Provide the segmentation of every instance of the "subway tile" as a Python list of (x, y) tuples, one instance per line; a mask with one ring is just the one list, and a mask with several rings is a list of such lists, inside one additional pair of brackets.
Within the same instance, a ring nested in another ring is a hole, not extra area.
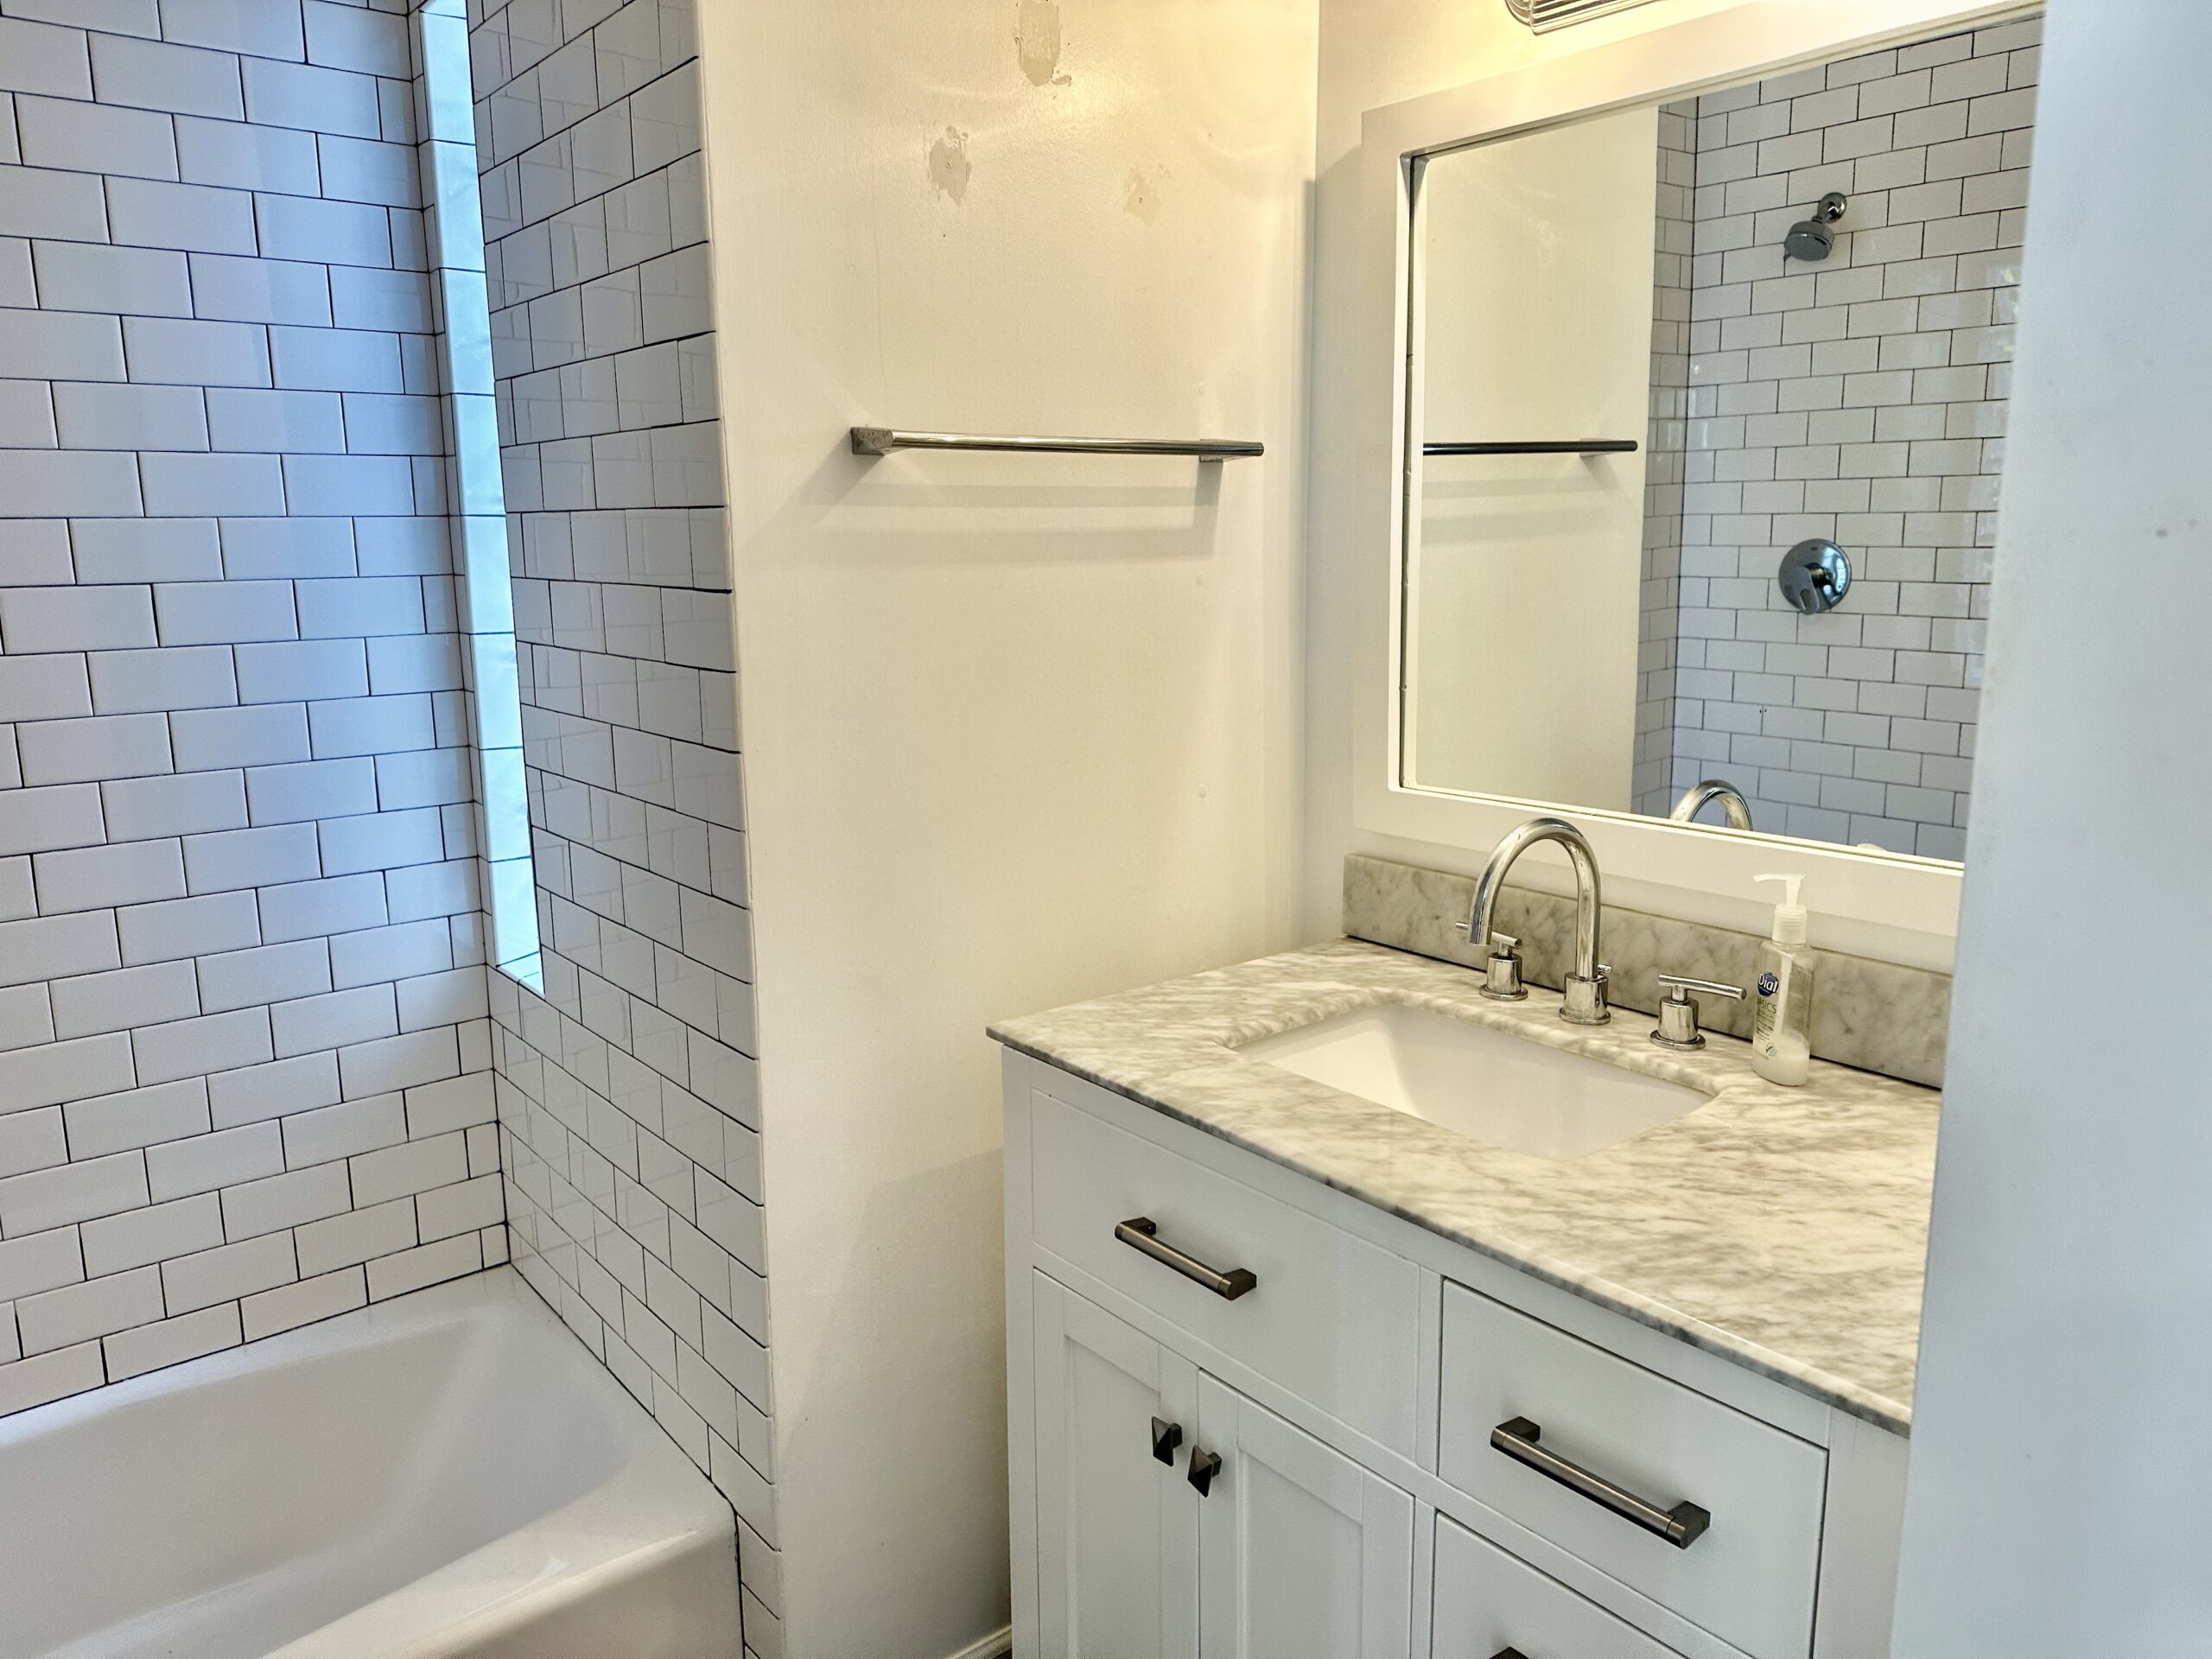
[(50, 986), (54, 1034), (67, 1038), (123, 1030), (136, 1024), (189, 1017), (200, 1012), (195, 976), (189, 963), (171, 963), (53, 980)]
[(200, 957), (197, 964), (201, 1006), (209, 1014), (283, 1000), (330, 989), (327, 945), (317, 938)]
[(184, 896), (183, 868), (176, 841), (158, 840), (37, 854), (33, 861), (41, 914), (52, 915)]
[(19, 1338), (26, 1356), (35, 1356), (162, 1319), (163, 1313), (160, 1277), (156, 1269), (143, 1268), (40, 1294), (16, 1302), (16, 1319)]
[(276, 455), (139, 455), (139, 471), (146, 483), (146, 508), (152, 513), (170, 513), (193, 518), (217, 518), (232, 513), (281, 513), (284, 505), (283, 472)]
[(86, 1277), (77, 1225), (63, 1225), (45, 1230), (14, 1233), (0, 1241), (0, 1301), (11, 1301), (61, 1286), (80, 1282)]
[(106, 181), (110, 239), (118, 243), (209, 254), (250, 255), (257, 251), (251, 194), (200, 185), (112, 177)]
[(373, 1302), (480, 1270), (483, 1263), (478, 1236), (471, 1234), (379, 1258), (366, 1264), (370, 1298)]
[(160, 1268), (167, 1307), (172, 1314), (186, 1313), (294, 1282), (298, 1276), (291, 1234), (276, 1231), (206, 1251), (165, 1261)]
[(386, 1203), (359, 1207), (349, 1212), (302, 1225), (296, 1235), (300, 1269), (303, 1275), (322, 1275), (414, 1247), (417, 1243), (415, 1203), (404, 1197)]
[[(308, 747), (304, 710), (300, 705), (285, 703), (175, 711), (168, 719), (180, 771), (200, 771), (245, 767), (263, 769), (307, 758)], [(257, 772), (246, 782), (249, 807), (253, 805)], [(256, 813), (253, 822), (264, 821)]]
[(95, 33), (90, 39), (93, 86), (99, 101), (182, 113), (236, 118), (243, 115), (238, 60), (228, 54), (183, 46)]
[(89, 715), (92, 711), (86, 656), (77, 653), (34, 654), (0, 658), (0, 720), (10, 722)]
[[(47, 918), (31, 917), (0, 925), (0, 985), (34, 983), (48, 979), (111, 969), (119, 964), (116, 917), (105, 911)], [(0, 812), (0, 826), (4, 826), (4, 812)]]
[(179, 175), (173, 124), (165, 114), (109, 105), (25, 95), (15, 99), (22, 159), (29, 165), (63, 168), (82, 172), (174, 180)]
[(124, 320), (125, 345), (132, 380), (141, 383), (167, 383), (182, 387), (233, 386), (267, 386), (270, 379), (268, 331), (259, 324), (190, 319), (130, 317)]
[(215, 449), (264, 453), (342, 453), (346, 442), (341, 402), (335, 394), (285, 390), (210, 388), (205, 393), (210, 446)]
[(187, 881), (194, 893), (243, 890), (260, 885), (314, 879), (321, 873), (314, 826), (308, 824), (289, 824), (228, 830), (188, 838), (183, 843)]
[(67, 1163), (70, 1155), (59, 1108), (49, 1106), (40, 1109), (12, 1111), (0, 1116), (0, 1179)]
[(141, 1082), (157, 1082), (191, 1077), (273, 1059), (269, 1014), (262, 1008), (247, 1008), (135, 1029), (130, 1039)]
[[(193, 1078), (154, 1084), (71, 1103), (64, 1111), (73, 1153), (79, 1158), (126, 1152), (204, 1135), (211, 1126), (205, 1083)], [(169, 1196), (156, 1189), (156, 1198)]]
[[(366, 1306), (365, 1283), (361, 1267), (352, 1266), (244, 1299), (241, 1307), (246, 1337), (251, 1341)], [(302, 1227), (295, 1237), (303, 1241), (308, 1229)]]
[(71, 536), (78, 582), (86, 584), (127, 584), (219, 577), (222, 571), (213, 520), (162, 518), (158, 519), (85, 519), (73, 524)]
[(122, 962), (131, 965), (182, 958), (251, 947), (261, 943), (254, 893), (226, 893), (188, 898), (127, 907), (116, 912), (114, 925), (119, 937)]
[[(372, 812), (376, 806), (374, 763), (366, 758), (347, 758), (258, 767), (249, 772), (246, 782), (250, 815), (256, 825), (309, 822), (329, 817)], [(296, 705), (280, 705), (290, 720), (300, 715)]]
[(104, 782), (99, 787), (109, 836), (118, 842), (166, 835), (183, 835), (242, 826), (246, 817), (242, 776), (234, 770)]
[(217, 1074), (208, 1080), (211, 1114), (217, 1129), (272, 1120), (291, 1113), (334, 1103), (340, 1098), (335, 1056), (326, 1052)]
[(238, 189), (270, 191), (298, 195), (315, 195), (321, 188), (315, 137), (306, 132), (238, 122), (181, 116), (175, 118), (179, 175), (184, 181)]
[(24, 724), (16, 729), (25, 784), (39, 785), (80, 783), (170, 772), (173, 767), (167, 721), (159, 714), (135, 714)]
[(84, 1160), (0, 1180), (0, 1230), (12, 1242), (20, 1235), (41, 1232), (139, 1207), (149, 1201), (143, 1154), (130, 1152)]
[(0, 235), (105, 242), (109, 239), (105, 184), (99, 175), (11, 165), (0, 169)]
[(81, 311), (181, 317), (192, 315), (192, 295), (185, 254), (172, 251), (64, 241), (38, 241), (31, 250), (41, 291), (47, 306)]
[[(297, 628), (290, 583), (283, 581), (230, 581), (157, 585), (154, 592), (158, 631), (165, 645), (208, 645), (296, 639)], [(235, 686), (227, 651), (216, 651), (199, 655), (194, 660), (221, 663), (220, 683), (230, 691), (229, 696), (202, 696), (199, 702), (235, 702)], [(196, 707), (195, 702), (181, 699), (169, 707)], [(166, 652), (164, 656), (183, 657), (182, 652)], [(95, 696), (99, 692), (96, 665)]]
[(200, 318), (240, 321), (327, 327), (331, 317), (330, 285), (327, 268), (321, 264), (252, 257), (237, 257), (220, 253), (194, 252), (189, 258), (195, 314)]
[(351, 1207), (345, 1165), (334, 1163), (291, 1172), (225, 1188), (222, 1196), (227, 1234), (234, 1239), (244, 1239), (299, 1226), (343, 1212)]
[[(389, 985), (372, 985), (279, 1002), (270, 1010), (278, 1057), (286, 1058), (318, 1050), (331, 1049), (397, 1034), (395, 998)], [(291, 1160), (296, 1165), (303, 1160), (295, 1156)]]
[(254, 123), (372, 138), (381, 137), (382, 128), (374, 77), (332, 68), (273, 60), (247, 60), (242, 65), (245, 113)]
[(173, 1141), (151, 1148), (144, 1154), (153, 1196), (157, 1201), (209, 1192), (223, 1192), (226, 1236), (235, 1238), (246, 1236), (230, 1224), (229, 1192), (243, 1184), (264, 1179), (283, 1169), (280, 1132), (273, 1123), (256, 1123)]
[[(231, 653), (222, 647), (190, 645), (152, 650), (94, 652), (89, 658), (94, 709), (103, 715), (185, 709), (226, 705), (237, 701)], [(156, 589), (157, 618), (163, 638), (188, 638), (190, 630), (180, 627), (172, 632), (169, 613)]]
[(82, 29), (50, 26), (43, 22), (11, 17), (0, 20), (0, 90), (87, 99), (93, 96), (86, 36)]
[(118, 1382), (153, 1370), (223, 1351), (242, 1341), (238, 1305), (226, 1303), (113, 1334), (104, 1338), (101, 1344), (109, 1382)]
[[(233, 580), (283, 577), (334, 577), (349, 575), (354, 568), (355, 527), (346, 518), (313, 516), (296, 512), (281, 518), (238, 518), (225, 522), (221, 532), (225, 575)], [(270, 647), (264, 655), (274, 662), (284, 647)]]
[(168, 1258), (213, 1249), (224, 1243), (219, 1200), (210, 1193), (152, 1205), (84, 1224), (79, 1228), (86, 1275), (96, 1278), (158, 1263)]
[(127, 452), (65, 451), (58, 453), (31, 451), (0, 451), (0, 497), (28, 514), (80, 517), (135, 516), (142, 511), (138, 458)]

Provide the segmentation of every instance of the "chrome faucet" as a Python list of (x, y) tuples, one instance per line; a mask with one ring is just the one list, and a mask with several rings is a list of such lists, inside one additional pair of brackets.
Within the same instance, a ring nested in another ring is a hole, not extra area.
[(1755, 828), (1747, 800), (1736, 787), (1726, 780), (1714, 779), (1701, 781), (1681, 796), (1669, 815), (1671, 821), (1691, 823), (1706, 804), (1717, 800), (1722, 804), (1729, 828), (1750, 831)]
[(1486, 948), (1493, 937), (1491, 925), (1496, 902), (1505, 876), (1522, 853), (1540, 842), (1556, 842), (1564, 848), (1573, 866), (1576, 882), (1575, 970), (1567, 977), (1560, 1017), (1577, 1025), (1597, 1025), (1607, 1022), (1606, 969), (1599, 963), (1601, 897), (1599, 875), (1594, 855), (1585, 835), (1571, 823), (1557, 817), (1540, 817), (1521, 825), (1501, 839), (1478, 880), (1467, 930), (1471, 941)]

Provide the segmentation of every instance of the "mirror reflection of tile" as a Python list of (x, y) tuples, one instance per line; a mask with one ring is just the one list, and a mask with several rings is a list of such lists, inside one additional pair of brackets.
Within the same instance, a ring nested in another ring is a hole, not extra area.
[[(1990, 593), (2039, 53), (2033, 18), (1887, 49), (1687, 100), (1658, 110), (1648, 419), (1642, 453), (1510, 473), (1491, 461), (1424, 473), (1425, 531), (1482, 479), (1521, 493), (1511, 528), (1492, 538), (1492, 572), (1470, 584), (1463, 549), (1443, 544), (1409, 562), (1415, 612), (1431, 611), (1414, 676), (1459, 674), (1435, 644), (1487, 637), (1437, 607), (1528, 606), (1541, 595), (1505, 568), (1535, 552), (1610, 582), (1614, 555), (1590, 561), (1563, 531), (1541, 545), (1528, 536), (1528, 501), (1561, 490), (1574, 512), (1643, 476), (1631, 761), (1618, 785), (1622, 744), (1606, 677), (1549, 648), (1543, 665), (1583, 683), (1590, 700), (1514, 698), (1516, 721), (1560, 705), (1541, 764), (1525, 741), (1465, 732), (1485, 719), (1474, 696), (1414, 696), (1408, 772), (1425, 785), (1559, 799), (1562, 777), (1584, 780), (1561, 804), (1666, 816), (1701, 780), (1723, 779), (1741, 792), (1758, 830), (1945, 859), (1962, 856)], [(1846, 550), (1853, 585), (1834, 608), (1810, 616), (1792, 607), (1777, 577), (1789, 549), (1815, 537)], [(1478, 269), (1459, 283), (1436, 268), (1432, 230), (1428, 292), (1465, 308), (1491, 277)], [(1449, 373), (1432, 297), (1427, 414)], [(1628, 630), (1628, 619), (1584, 599), (1589, 626)], [(1723, 803), (1710, 803), (1700, 821), (1720, 823)], [(1596, 513), (1586, 534), (1613, 533)]]

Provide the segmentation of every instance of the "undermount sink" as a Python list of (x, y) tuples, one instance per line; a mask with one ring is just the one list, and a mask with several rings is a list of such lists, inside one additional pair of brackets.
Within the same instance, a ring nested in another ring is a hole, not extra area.
[(1408, 1006), (1383, 1004), (1335, 1016), (1239, 1046), (1238, 1052), (1505, 1150), (1562, 1161), (1581, 1158), (1685, 1116), (1706, 1103), (1707, 1093), (1492, 1028)]

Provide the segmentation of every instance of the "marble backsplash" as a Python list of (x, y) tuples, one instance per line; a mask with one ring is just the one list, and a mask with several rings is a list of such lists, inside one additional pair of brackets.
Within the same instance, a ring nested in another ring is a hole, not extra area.
[[(1951, 988), (1948, 975), (1821, 950), (1812, 1038), (1815, 1054), (1840, 1064), (1934, 1087), (1942, 1082)], [(1344, 864), (1344, 931), (1350, 937), (1471, 967), (1483, 955), (1453, 924), (1467, 919), (1475, 883), (1472, 878), (1352, 854)], [(1750, 988), (1759, 935), (1669, 918), (1607, 904), (1602, 919), (1603, 957), (1611, 965), (1611, 999), (1616, 1008), (1653, 1013), (1662, 997), (1659, 972), (1677, 973)], [(1572, 958), (1573, 908), (1572, 899), (1509, 885), (1499, 897), (1497, 931), (1518, 938), (1528, 982), (1558, 989)], [(1707, 995), (1699, 999), (1705, 1028), (1748, 1039), (1752, 1005)]]

